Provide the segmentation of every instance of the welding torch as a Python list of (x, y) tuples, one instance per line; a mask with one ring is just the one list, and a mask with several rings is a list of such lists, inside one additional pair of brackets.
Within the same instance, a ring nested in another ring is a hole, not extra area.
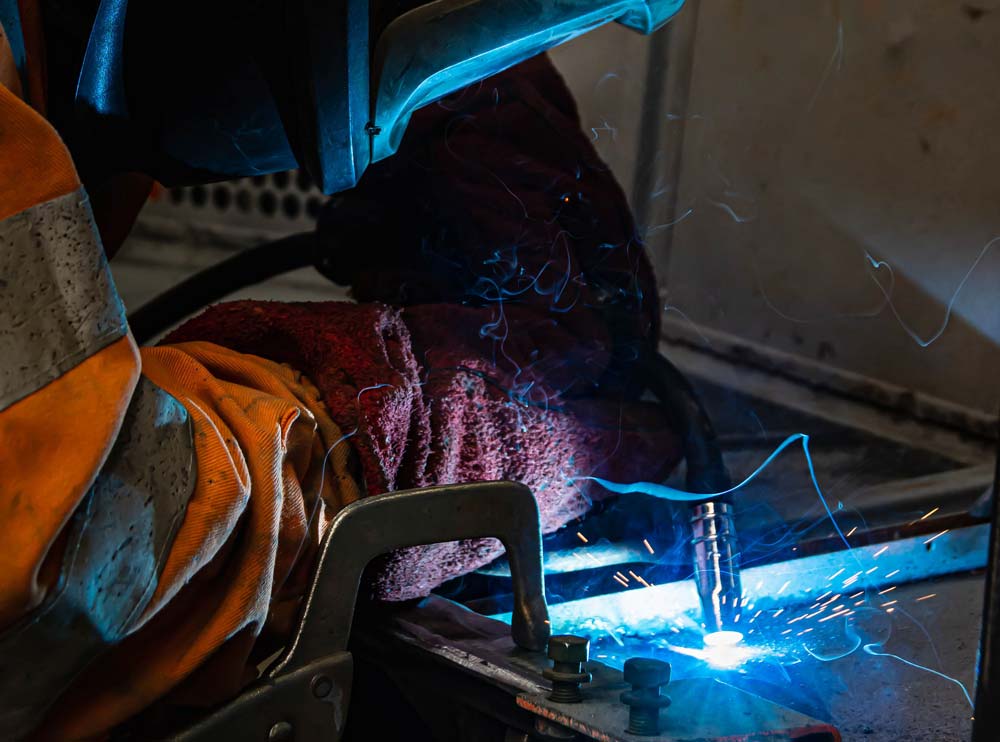
[[(735, 525), (733, 505), (725, 496), (692, 504), (690, 516), (694, 577), (703, 612), (707, 643), (709, 638), (739, 641), (736, 628), (741, 608), (740, 554)], [(686, 468), (686, 488), (688, 492), (712, 494), (728, 491), (732, 485), (711, 421), (696, 392), (686, 377), (662, 354), (655, 352), (646, 355), (643, 360), (644, 379), (649, 390), (657, 397), (682, 439)]]

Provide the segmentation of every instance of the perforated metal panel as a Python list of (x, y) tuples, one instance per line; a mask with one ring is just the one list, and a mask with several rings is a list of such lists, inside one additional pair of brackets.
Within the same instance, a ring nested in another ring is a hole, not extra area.
[(242, 231), (247, 229), (278, 234), (295, 232), (310, 228), (314, 223), (325, 198), (305, 171), (296, 170), (233, 180), (214, 184), (173, 188), (162, 194), (149, 205), (147, 214), (159, 217), (168, 217), (176, 223), (215, 228), (222, 231)]

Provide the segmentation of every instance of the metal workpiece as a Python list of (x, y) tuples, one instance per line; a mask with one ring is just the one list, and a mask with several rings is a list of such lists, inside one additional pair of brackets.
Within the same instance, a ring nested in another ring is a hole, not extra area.
[(712, 501), (693, 505), (691, 518), (694, 567), (694, 577), (703, 611), (706, 633), (732, 630), (739, 616), (742, 591), (740, 576), (739, 548), (736, 536), (732, 507), (729, 503)]
[(512, 566), (516, 609), (509, 634), (520, 648), (537, 651), (545, 648), (549, 630), (542, 571), (540, 521), (536, 502), (529, 488), (513, 482), (488, 482), (426, 488), (385, 494), (356, 501), (339, 512), (330, 523), (319, 552), (313, 581), (303, 608), (303, 616), (291, 644), (253, 688), (176, 737), (186, 742), (261, 738), (338, 741), (345, 728), (352, 684), (353, 657), (347, 650), (362, 570), (376, 557), (399, 548), (463, 539), (496, 537), (503, 543)]
[(629, 707), (628, 732), (640, 736), (653, 736), (660, 733), (660, 712), (671, 704), (670, 698), (660, 694), (660, 688), (670, 682), (671, 668), (669, 662), (648, 658), (631, 658), (625, 662), (623, 674), (625, 682), (631, 684), (631, 690), (621, 693), (621, 702)]
[(571, 635), (551, 636), (548, 645), (548, 656), (553, 662), (553, 667), (544, 669), (542, 676), (552, 682), (552, 692), (549, 696), (551, 700), (562, 703), (577, 703), (583, 700), (581, 684), (590, 682), (592, 678), (591, 674), (585, 670), (584, 665), (589, 659), (589, 639)]
[[(621, 693), (631, 689), (621, 672), (593, 659), (586, 665), (593, 678), (580, 703), (568, 704), (552, 700), (542, 677), (546, 658), (539, 653), (525, 652), (512, 644), (505, 624), (477, 614), (437, 595), (419, 604), (386, 608), (392, 615), (359, 627), (354, 644), (358, 663), (373, 662), (393, 675), (424, 720), (444, 719), (442, 738), (476, 739), (475, 735), (447, 736), (458, 708), (462, 719), (479, 714), (508, 726), (508, 740), (571, 739), (617, 742), (710, 742), (717, 740), (731, 742), (840, 742), (835, 729), (809, 716), (710, 678), (672, 680), (670, 685), (671, 711), (662, 714), (660, 736), (642, 736), (628, 732), (629, 708), (621, 703)], [(640, 682), (664, 680), (662, 665), (653, 665), (654, 676), (642, 675), (651, 668), (638, 665)], [(364, 703), (365, 692), (358, 689), (358, 703)]]
[(611, 742), (708, 742), (715, 739), (730, 742), (753, 742), (765, 739), (775, 742), (840, 742), (839, 732), (827, 724), (719, 681), (705, 678), (680, 680), (671, 684), (671, 713), (663, 715), (660, 730), (652, 735), (638, 734), (628, 729), (630, 709), (619, 701), (624, 685), (619, 674), (605, 669), (590, 689), (585, 703), (569, 705), (554, 703), (544, 694), (521, 694), (516, 701), (520, 707), (576, 732), (583, 738)]

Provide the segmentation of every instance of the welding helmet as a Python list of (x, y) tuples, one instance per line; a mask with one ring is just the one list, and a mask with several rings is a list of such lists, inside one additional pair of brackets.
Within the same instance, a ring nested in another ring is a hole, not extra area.
[(176, 0), (166, 3), (143, 0), (100, 0), (82, 55), (73, 103), (70, 145), (78, 164), (87, 173), (146, 172), (168, 186), (252, 176), (298, 168), (305, 169), (326, 194), (353, 187), (369, 164), (395, 152), (414, 110), (599, 25), (615, 21), (648, 34), (677, 13), (684, 0), (444, 0), (420, 3), (413, 0)]

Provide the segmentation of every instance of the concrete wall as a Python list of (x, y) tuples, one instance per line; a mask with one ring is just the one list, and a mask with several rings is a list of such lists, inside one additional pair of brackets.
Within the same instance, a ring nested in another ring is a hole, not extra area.
[[(554, 55), (576, 91), (587, 125), (608, 121), (618, 135), (601, 150), (628, 188), (638, 168), (650, 166), (657, 172), (647, 197), (670, 201), (670, 156), (683, 138), (676, 209), (655, 207), (645, 224), (667, 301), (695, 322), (986, 411), (995, 411), (1000, 400), (1000, 310), (1000, 243), (986, 252), (958, 294), (944, 332), (926, 347), (945, 322), (948, 305), (988, 241), (1000, 233), (1000, 0), (913, 0), (691, 0), (676, 23), (695, 28), (690, 16), (697, 15), (688, 101), (672, 80), (654, 129), (639, 130), (643, 107), (655, 90), (644, 85), (650, 42), (613, 28), (575, 42)], [(641, 163), (629, 162), (652, 137), (659, 147)], [(891, 265), (874, 270), (868, 257)], [(892, 292), (890, 306), (876, 280)]]
[(590, 131), (596, 149), (613, 170), (627, 193), (631, 193), (631, 186), (635, 178), (637, 144), (640, 140), (643, 115), (647, 98), (646, 77), (652, 39), (615, 24), (611, 24), (578, 38), (551, 51), (550, 56), (578, 100), (584, 132)]

